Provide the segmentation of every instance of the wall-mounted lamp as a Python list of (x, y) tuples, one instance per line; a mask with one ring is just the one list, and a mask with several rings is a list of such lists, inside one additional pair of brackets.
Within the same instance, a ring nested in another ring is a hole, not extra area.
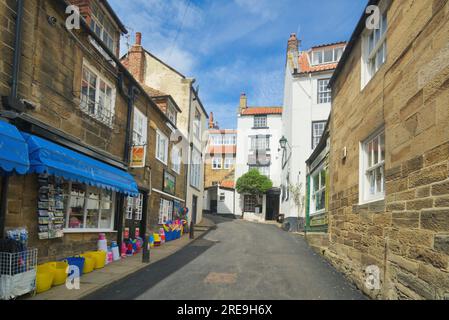
[(284, 135), (280, 140), (279, 142), (282, 149), (286, 149), (288, 141), (285, 137)]

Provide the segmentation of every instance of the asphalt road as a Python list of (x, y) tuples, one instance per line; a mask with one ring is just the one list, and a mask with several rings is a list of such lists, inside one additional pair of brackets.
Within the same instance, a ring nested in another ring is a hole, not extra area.
[(91, 295), (86, 299), (109, 300), (209, 300), (347, 300), (366, 299), (363, 295), (345, 279), (343, 275), (334, 270), (323, 258), (312, 251), (301, 237), (285, 232), (273, 225), (258, 224), (237, 220), (230, 220), (218, 217), (213, 217), (217, 224), (217, 229), (166, 259), (158, 262), (127, 278)]

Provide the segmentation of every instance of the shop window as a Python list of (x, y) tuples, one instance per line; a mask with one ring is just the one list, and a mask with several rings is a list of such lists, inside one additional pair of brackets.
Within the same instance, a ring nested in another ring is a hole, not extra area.
[(384, 172), (385, 162), (385, 134), (383, 130), (377, 132), (364, 142), (362, 143), (361, 152), (361, 170), (360, 174), (361, 186), (361, 202), (363, 203), (385, 199), (385, 176)]
[(115, 208), (115, 193), (109, 191), (87, 186), (83, 184), (73, 183), (71, 182), (66, 184), (65, 196), (66, 202), (66, 212), (67, 216), (66, 227), (69, 230), (99, 230), (112, 231), (113, 227)]
[(170, 221), (173, 219), (173, 215), (174, 207), (173, 201), (166, 200), (164, 199), (160, 199), (159, 218), (159, 225), (164, 224), (168, 221)]
[(127, 198), (126, 219), (129, 220), (141, 221), (143, 218), (143, 201), (144, 197), (143, 194), (139, 194), (139, 196), (137, 197), (129, 197)]
[(80, 107), (82, 111), (98, 121), (110, 127), (113, 125), (115, 101), (115, 88), (93, 68), (85, 62), (83, 66), (82, 74), (81, 97), (80, 96), (81, 102)]
[(244, 212), (255, 213), (256, 211), (257, 201), (257, 197), (254, 195), (245, 195), (244, 198)]
[(310, 210), (312, 214), (322, 213), (325, 209), (326, 189), (326, 172), (324, 167), (313, 174), (311, 180), (311, 198), (310, 200), (311, 206)]

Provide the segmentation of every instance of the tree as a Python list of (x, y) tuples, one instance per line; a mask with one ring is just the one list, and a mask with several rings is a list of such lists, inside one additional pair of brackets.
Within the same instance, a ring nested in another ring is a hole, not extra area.
[[(260, 196), (264, 195), (266, 193), (272, 188), (273, 184), (271, 180), (267, 177), (263, 175), (256, 169), (249, 170), (249, 172), (242, 176), (237, 180), (236, 189), (239, 194), (246, 194), (253, 195), (257, 196), (258, 200), (260, 200)], [(260, 201), (257, 202), (260, 203)]]

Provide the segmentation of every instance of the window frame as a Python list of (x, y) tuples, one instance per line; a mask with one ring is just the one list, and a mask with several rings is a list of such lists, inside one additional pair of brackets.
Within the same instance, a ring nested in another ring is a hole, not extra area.
[[(371, 30), (366, 29), (362, 37), (361, 46), (362, 44), (362, 74), (361, 79), (362, 81), (361, 86), (362, 90), (366, 87), (379, 71), (386, 62), (388, 53), (387, 36), (388, 27), (389, 27), (386, 9), (381, 12), (381, 18), (379, 24), (379, 28)], [(378, 62), (379, 54), (382, 54), (382, 61)], [(376, 32), (380, 33), (376, 37)], [(373, 41), (371, 45), (371, 40)]]
[(201, 152), (197, 149), (194, 146), (191, 150), (191, 154), (190, 175), (190, 186), (195, 188), (199, 190), (201, 186), (201, 167), (202, 159)]
[(234, 157), (226, 156), (225, 156), (223, 168), (226, 170), (231, 170), (235, 164), (235, 159)]
[[(117, 50), (118, 41), (116, 32), (112, 29), (116, 29), (113, 22), (110, 18), (108, 14), (102, 9), (101, 5), (93, 2), (91, 6), (91, 10), (90, 21), (89, 26), (93, 32), (97, 35), (110, 50), (111, 52), (115, 53)], [(112, 48), (104, 38), (105, 33), (109, 37), (112, 43)], [(100, 13), (103, 17), (103, 22), (99, 21), (101, 20), (97, 13)], [(101, 32), (98, 34), (96, 29), (94, 25), (98, 26)], [(106, 29), (108, 29), (104, 22), (105, 21), (108, 23), (111, 30)], [(111, 34), (111, 32), (115, 34)]]
[[(261, 128), (267, 128), (268, 126), (268, 116), (266, 115), (256, 115), (255, 117), (254, 115), (253, 124), (254, 128), (260, 129)], [(262, 120), (264, 121), (261, 121)]]
[[(155, 154), (156, 159), (165, 165), (169, 164), (168, 163), (169, 143), (169, 138), (163, 133), (159, 130), (156, 130), (156, 136), (155, 134), (156, 139), (156, 143)], [(162, 139), (166, 141), (165, 142), (164, 158), (163, 160), (160, 156), (160, 138), (164, 138)]]
[[(258, 196), (252, 195), (244, 195), (244, 199), (243, 200), (244, 204), (243, 207), (243, 211), (249, 213), (255, 213), (256, 211), (255, 209), (258, 204), (257, 197)], [(251, 200), (250, 202), (248, 201), (247, 203), (247, 200)]]
[[(360, 143), (359, 170), (359, 201), (360, 205), (383, 200), (384, 200), (386, 195), (385, 190), (386, 190), (385, 179), (385, 161), (386, 149), (385, 130), (383, 127), (377, 130), (366, 139)], [(378, 160), (375, 164), (374, 149), (374, 144), (371, 156), (372, 163), (368, 165), (369, 159), (368, 150), (370, 144), (375, 142), (377, 138), (377, 158)], [(381, 177), (381, 183), (380, 192), (377, 191), (377, 178), (376, 172), (380, 168)], [(374, 172), (374, 193), (371, 191), (370, 174)], [(383, 154), (382, 151), (382, 146), (381, 139), (383, 135)]]
[(127, 220), (142, 221), (143, 219), (143, 206), (144, 196), (141, 192), (137, 197), (127, 197), (127, 205), (125, 213), (125, 219)]
[(193, 133), (196, 138), (200, 139), (201, 135), (201, 114), (199, 110), (195, 108), (195, 112), (193, 120)]
[[(315, 149), (318, 145), (324, 133), (324, 131), (326, 127), (327, 121), (313, 121), (312, 124), (312, 134), (311, 138), (312, 146), (312, 150), (316, 150)], [(315, 125), (323, 125), (323, 130), (321, 134), (317, 140), (315, 141), (315, 138), (317, 138), (315, 135)], [(316, 144), (314, 143), (316, 142)]]
[[(116, 192), (106, 190), (90, 186), (83, 184), (67, 181), (68, 190), (63, 191), (68, 193), (63, 196), (66, 198), (65, 209), (65, 221), (63, 231), (65, 233), (83, 233), (106, 232), (115, 232), (114, 227), (115, 222), (116, 206)], [(83, 228), (70, 228), (71, 204), (72, 198), (78, 198), (83, 200)], [(99, 195), (98, 201), (99, 203), (97, 228), (85, 228), (86, 224), (88, 212), (88, 203), (89, 199), (94, 200), (93, 198), (89, 198), (89, 193), (94, 193)], [(105, 210), (102, 205), (106, 202), (109, 202), (111, 206), (110, 210), (111, 212), (111, 222), (109, 228), (100, 228), (101, 221), (102, 215), (102, 211)], [(73, 188), (73, 184), (77, 184), (83, 186), (84, 196), (82, 197), (75, 197), (72, 193)], [(110, 195), (110, 200), (108, 201), (102, 200), (107, 191)]]
[[(323, 78), (317, 80), (317, 104), (321, 104), (332, 103), (332, 90), (328, 86), (330, 79), (331, 78)], [(324, 88), (324, 91), (320, 91), (323, 89), (322, 82), (326, 82), (327, 80), (327, 84)]]
[[(313, 50), (312, 52), (311, 59), (311, 64), (312, 66), (316, 66), (330, 64), (339, 62), (344, 52), (345, 48), (345, 46), (337, 46), (339, 47), (329, 48), (322, 48), (317, 50)], [(331, 51), (332, 49), (332, 61), (324, 61), (325, 53)], [(319, 54), (321, 55), (320, 62), (316, 63), (315, 60), (315, 55), (317, 55)], [(338, 56), (338, 51), (341, 50), (340, 56)]]
[[(138, 108), (134, 108), (133, 137), (133, 145), (136, 146), (147, 146), (148, 142), (148, 117), (144, 114)], [(140, 121), (142, 126), (141, 129), (141, 133), (136, 130)]]
[[(219, 156), (214, 156), (212, 159), (212, 170), (222, 170), (223, 168), (223, 157)], [(216, 161), (218, 160), (219, 162)]]
[(179, 175), (181, 173), (182, 155), (182, 149), (175, 145), (173, 145), (171, 149), (171, 153), (172, 157), (171, 158), (171, 162), (172, 166), (171, 167), (173, 171)]
[[(81, 78), (80, 107), (81, 111), (92, 118), (109, 127), (112, 128), (114, 123), (115, 117), (116, 91), (116, 87), (94, 67), (85, 59), (83, 61)], [(102, 81), (106, 87), (108, 87), (111, 91), (109, 108), (103, 107), (102, 113), (99, 112), (100, 106), (100, 101), (101, 89)], [(96, 77), (95, 90), (95, 95), (94, 110), (92, 113), (90, 110), (90, 89), (91, 87), (90, 78), (92, 74)], [(89, 89), (86, 97), (83, 93), (83, 82), (87, 82)], [(89, 72), (89, 79), (86, 80), (84, 79), (85, 69)], [(87, 105), (83, 106), (85, 99), (83, 99), (84, 95), (87, 99), (85, 104)], [(105, 112), (109, 113), (105, 116), (106, 120), (103, 119), (104, 113)]]
[[(318, 215), (326, 212), (326, 205), (327, 187), (326, 189), (327, 183), (327, 172), (325, 167), (326, 166), (322, 165), (310, 175), (310, 205), (311, 203), (310, 210), (310, 216)], [(324, 204), (324, 208), (318, 210), (316, 209), (317, 201), (316, 203), (317, 195), (323, 197)], [(316, 190), (314, 190), (315, 186), (315, 182), (314, 178), (318, 175), (318, 182), (319, 188)], [(323, 176), (322, 175), (324, 172), (324, 186), (322, 180)]]
[[(251, 136), (250, 139), (250, 151), (268, 151), (272, 149), (270, 149), (271, 139), (271, 135), (257, 135), (255, 136)], [(260, 143), (260, 141), (264, 141), (264, 143)], [(261, 146), (266, 146), (264, 147), (259, 147)]]
[(167, 108), (167, 116), (172, 123), (176, 126), (177, 124), (177, 111), (176, 109), (171, 102), (172, 101), (168, 101)]

